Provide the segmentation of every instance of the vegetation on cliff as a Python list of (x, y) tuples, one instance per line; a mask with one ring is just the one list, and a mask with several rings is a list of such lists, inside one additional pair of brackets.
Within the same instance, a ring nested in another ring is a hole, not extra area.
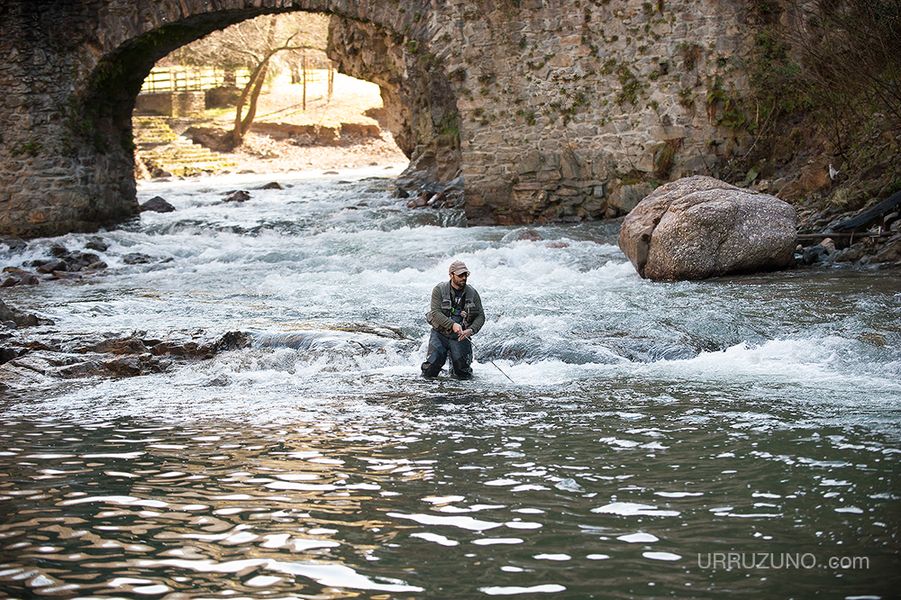
[(749, 151), (726, 166), (728, 179), (750, 183), (765, 179), (781, 182), (776, 192), (798, 205), (803, 227), (819, 229), (844, 214), (872, 205), (901, 188), (901, 69), (901, 4), (893, 0), (754, 0), (753, 11), (758, 24), (748, 71), (752, 92), (749, 98), (735, 106), (732, 125), (754, 137)]

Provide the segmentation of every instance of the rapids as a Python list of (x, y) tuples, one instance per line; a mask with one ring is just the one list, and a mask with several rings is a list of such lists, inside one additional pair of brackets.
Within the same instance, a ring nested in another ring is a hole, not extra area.
[[(253, 346), (145, 376), (113, 379), (39, 377), (0, 398), (0, 591), (13, 596), (244, 597), (400, 597), (453, 598), (516, 595), (582, 598), (749, 595), (807, 596), (823, 590), (845, 597), (888, 597), (896, 587), (899, 526), (897, 475), (901, 417), (901, 280), (896, 272), (820, 269), (667, 284), (642, 281), (616, 246), (616, 224), (595, 223), (530, 227), (466, 227), (459, 211), (412, 211), (391, 195), (391, 171), (372, 169), (339, 175), (279, 177), (283, 190), (255, 189), (273, 177), (239, 176), (143, 184), (140, 201), (160, 194), (178, 209), (170, 214), (146, 213), (119, 229), (104, 232), (106, 272), (90, 278), (3, 289), (5, 302), (56, 322), (28, 332), (36, 340), (71, 336), (248, 332)], [(418, 375), (429, 332), (424, 317), (432, 289), (455, 257), (467, 262), (489, 319), (475, 341), (474, 381), (424, 380)], [(33, 241), (25, 254), (0, 253), (3, 264), (14, 265), (45, 257), (53, 243), (82, 249), (88, 234)], [(226, 191), (249, 189), (248, 203), (222, 203)], [(123, 256), (137, 252), (154, 257), (149, 264), (125, 264)]]

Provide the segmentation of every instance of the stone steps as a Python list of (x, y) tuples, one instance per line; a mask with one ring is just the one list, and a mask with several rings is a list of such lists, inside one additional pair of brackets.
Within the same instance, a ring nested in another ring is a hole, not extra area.
[(132, 122), (133, 138), (136, 145), (140, 147), (169, 143), (177, 139), (177, 135), (171, 128), (165, 118), (159, 117), (133, 117)]
[(146, 165), (151, 172), (158, 171), (166, 172), (176, 176), (182, 176), (200, 173), (215, 173), (232, 167), (236, 164), (225, 155), (212, 151), (183, 137), (178, 136), (172, 142), (162, 145), (158, 145), (138, 152), (140, 158)]
[(234, 162), (224, 155), (213, 151), (175, 133), (169, 125), (168, 120), (164, 117), (139, 116), (132, 119), (133, 137), (137, 148), (136, 155), (147, 167), (151, 173), (166, 173), (176, 176), (183, 176), (201, 173), (215, 173), (235, 166)]

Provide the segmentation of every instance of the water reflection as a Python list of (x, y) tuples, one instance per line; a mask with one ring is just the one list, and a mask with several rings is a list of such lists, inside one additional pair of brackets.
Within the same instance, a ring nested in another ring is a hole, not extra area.
[[(56, 326), (29, 330), (36, 341), (65, 345), (140, 331), (155, 339), (247, 331), (253, 346), (139, 377), (62, 379), (22, 365), (5, 370), (14, 391), (0, 400), (0, 596), (133, 597), (467, 598), (499, 595), (591, 598), (764, 596), (807, 597), (826, 589), (842, 596), (892, 596), (897, 586), (899, 393), (901, 330), (898, 279), (881, 273), (792, 272), (703, 282), (654, 284), (640, 280), (615, 245), (615, 229), (595, 224), (535, 228), (443, 227), (461, 215), (407, 212), (384, 190), (317, 179), (284, 191), (259, 191), (246, 207), (223, 205), (218, 190), (182, 182), (141, 193), (167, 195), (178, 211), (149, 214), (123, 230), (106, 233), (108, 272), (94, 280), (10, 288), (11, 304), (52, 317)], [(476, 347), (476, 379), (425, 381), (417, 375), (427, 337), (422, 314), (433, 284), (444, 278), (451, 255), (467, 260), (491, 317)], [(760, 569), (712, 568), (714, 553), (867, 557), (868, 568)], [(73, 235), (34, 243), (6, 263), (42, 258), (52, 243), (83, 246), (87, 236)], [(174, 261), (132, 266), (122, 258), (133, 251)], [(64, 350), (47, 360), (82, 360)]]
[[(495, 407), (474, 402), (463, 405), (443, 402), (421, 411), (397, 410), (393, 420), (372, 420), (363, 412), (356, 420), (246, 427), (228, 421), (195, 426), (140, 423), (124, 420), (82, 425), (45, 421), (5, 420), (0, 451), (0, 588), (13, 595), (142, 595), (236, 593), (252, 597), (267, 593), (337, 598), (382, 593), (395, 597), (437, 597), (549, 593), (571, 597), (654, 596), (666, 586), (690, 590), (817, 590), (826, 584), (868, 593), (885, 589), (900, 525), (893, 485), (897, 450), (875, 436), (858, 431), (766, 426), (767, 418), (747, 413), (703, 410), (674, 402), (606, 411), (601, 403), (574, 401), (551, 414), (535, 404)], [(873, 563), (867, 572), (825, 571), (746, 573), (702, 570), (696, 559), (701, 553), (739, 549), (869, 556)], [(504, 428), (491, 425), (491, 418), (506, 419)]]

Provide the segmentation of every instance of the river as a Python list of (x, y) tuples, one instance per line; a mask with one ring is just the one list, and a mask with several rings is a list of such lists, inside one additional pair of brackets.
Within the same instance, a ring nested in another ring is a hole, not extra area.
[[(139, 200), (161, 194), (178, 210), (151, 214), (100, 235), (111, 245), (101, 256), (110, 267), (99, 276), (4, 289), (4, 301), (55, 321), (28, 333), (38, 339), (131, 334), (157, 337), (238, 331), (250, 334), (253, 346), (131, 378), (40, 378), (0, 399), (0, 593), (11, 597), (282, 598), (522, 598), (789, 597), (889, 598), (900, 586), (898, 456), (901, 449), (901, 284), (898, 272), (822, 268), (697, 282), (657, 283), (641, 280), (616, 245), (615, 225), (581, 224), (526, 227), (462, 227), (459, 211), (411, 211), (390, 194), (392, 170), (374, 169), (336, 175), (278, 176), (285, 189), (257, 190), (267, 179), (249, 175), (143, 184)], [(474, 381), (419, 377), (428, 334), (424, 318), (430, 293), (454, 257), (466, 261), (489, 318), (475, 341)], [(25, 255), (0, 254), (7, 265), (43, 257), (54, 242), (81, 249), (89, 235), (33, 241)], [(224, 191), (250, 189), (246, 203), (223, 203)], [(135, 251), (154, 257), (149, 264), (126, 264), (122, 258)]]

